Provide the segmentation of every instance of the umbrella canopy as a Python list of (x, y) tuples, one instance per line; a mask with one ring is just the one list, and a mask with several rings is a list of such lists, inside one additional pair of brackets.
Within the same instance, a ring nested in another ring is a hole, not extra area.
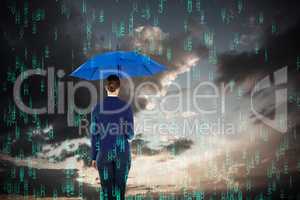
[(167, 70), (165, 66), (158, 63), (149, 57), (150, 56), (143, 55), (133, 51), (115, 51), (111, 52), (108, 52), (94, 56), (80, 66), (70, 74), (70, 76), (76, 77), (88, 80), (97, 80), (104, 79), (112, 74), (117, 74), (120, 78), (129, 77), (134, 77), (151, 76), (162, 71)]

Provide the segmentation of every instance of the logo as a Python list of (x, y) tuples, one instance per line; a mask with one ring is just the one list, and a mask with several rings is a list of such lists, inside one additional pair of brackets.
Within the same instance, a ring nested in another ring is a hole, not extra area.
[[(280, 69), (274, 72), (273, 75), (275, 92), (275, 104), (274, 108), (275, 112), (273, 120), (269, 118), (255, 110), (255, 107), (253, 101), (255, 92), (256, 93), (258, 93), (264, 97), (269, 97), (267, 96), (266, 95), (266, 89), (272, 87), (270, 79), (270, 76), (267, 76), (261, 80), (256, 84), (254, 88), (251, 92), (251, 109), (255, 116), (259, 119), (264, 123), (274, 129), (282, 133), (288, 132), (287, 131), (287, 89), (286, 87), (282, 89), (275, 89), (280, 86), (287, 83), (287, 66), (285, 67)], [(269, 108), (265, 108), (266, 111)], [(255, 105), (258, 106), (260, 105)]]

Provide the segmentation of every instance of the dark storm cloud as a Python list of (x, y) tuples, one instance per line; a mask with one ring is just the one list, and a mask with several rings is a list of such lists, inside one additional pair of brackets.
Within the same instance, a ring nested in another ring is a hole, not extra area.
[[(233, 80), (236, 81), (237, 85), (241, 85), (246, 86), (246, 95), (250, 95), (251, 90), (252, 90), (257, 82), (266, 76), (270, 76), (270, 81), (274, 84), (273, 72), (287, 66), (288, 68), (288, 82), (281, 87), (288, 87), (288, 95), (292, 95), (296, 94), (300, 91), (299, 84), (299, 61), (300, 47), (298, 44), (300, 43), (299, 37), (300, 33), (300, 21), (298, 18), (298, 22), (293, 22), (293, 25), (278, 33), (271, 33), (271, 30), (265, 33), (264, 37), (264, 42), (259, 51), (259, 52), (228, 53), (220, 55), (220, 61), (218, 67), (219, 77), (217, 82), (228, 82)], [(289, 127), (294, 127), (300, 122), (299, 117), (297, 117), (297, 113), (298, 107), (295, 102), (288, 102), (288, 111)], [(268, 108), (262, 108), (261, 113), (270, 118), (274, 117), (274, 105), (271, 105), (275, 95), (266, 95), (266, 90), (264, 90), (265, 99), (271, 97), (268, 101)]]
[(150, 156), (159, 154), (160, 151), (158, 150), (149, 148), (147, 145), (149, 142), (144, 140), (140, 138), (138, 138), (134, 139), (131, 143), (131, 152), (135, 155), (146, 155)]
[(238, 82), (245, 81), (245, 79), (253, 75), (258, 75), (258, 74), (262, 77), (279, 69), (287, 65), (289, 66), (289, 72), (294, 73), (296, 69), (296, 60), (300, 50), (298, 43), (299, 39), (298, 35), (300, 31), (299, 27), (300, 23), (296, 24), (296, 26), (292, 27), (287, 31), (281, 34), (269, 35), (269, 37), (265, 40), (264, 44), (260, 49), (258, 53), (252, 52), (246, 52), (237, 54), (233, 52), (228, 53), (220, 55), (220, 62), (218, 66), (218, 71), (220, 75), (218, 81), (227, 81), (234, 80)]
[(145, 141), (141, 136), (142, 135), (137, 135), (135, 139), (131, 142), (132, 152), (133, 154), (137, 155), (141, 154), (142, 155), (146, 155), (150, 156), (157, 155), (164, 152), (167, 152), (173, 155), (178, 155), (191, 148), (192, 145), (194, 144), (192, 140), (186, 139), (184, 138), (173, 141), (169, 144), (160, 146), (160, 149), (153, 149), (148, 146), (149, 141)]
[[(63, 26), (67, 24), (72, 24), (72, 18), (68, 19), (60, 13), (61, 9), (61, 2), (49, 2), (45, 3), (34, 2), (28, 2), (29, 13), (33, 12), (37, 9), (45, 9), (45, 19), (41, 21), (36, 22), (37, 28), (36, 34), (32, 34), (32, 26), (31, 13), (28, 17), (28, 26), (23, 26), (24, 21), (24, 17), (20, 17), (20, 24), (16, 23), (16, 18), (14, 13), (18, 13), (23, 16), (24, 8), (24, 2), (1, 1), (1, 54), (2, 56), (1, 77), (2, 82), (6, 80), (8, 72), (14, 73), (16, 77), (20, 74), (20, 69), (16, 69), (15, 65), (16, 61), (16, 55), (21, 60), (20, 64), (24, 66), (25, 70), (33, 68), (32, 61), (34, 54), (41, 68), (42, 62), (41, 58), (43, 55), (44, 61), (44, 67), (55, 67), (55, 69), (63, 69), (69, 72), (72, 68), (72, 64), (76, 65), (80, 63), (84, 60), (84, 55), (79, 53), (81, 49), (82, 35), (80, 31), (67, 32)], [(37, 117), (43, 130), (46, 121), (53, 125), (55, 138), (50, 142), (60, 141), (64, 140), (68, 137), (78, 137), (77, 130), (66, 126), (66, 116), (56, 114), (40, 115)], [(32, 115), (28, 115), (28, 124), (24, 123), (21, 116), (21, 112), (16, 106), (16, 123), (21, 131), (21, 138), (17, 141), (12, 141), (11, 149), (13, 155), (18, 154), (21, 148), (26, 156), (31, 153), (31, 141), (28, 139), (27, 132), (29, 133), (35, 129), (30, 130), (31, 124), (34, 120)], [(29, 80), (23, 82), (30, 87), (30, 94), (33, 108), (47, 105), (47, 99), (46, 95), (41, 94), (40, 90), (41, 80), (48, 81), (45, 77), (33, 77)], [(12, 97), (13, 89), (12, 82), (9, 83), (6, 81), (7, 90), (1, 94), (1, 109), (4, 113), (8, 112), (7, 105), (12, 103), (14, 104)], [(0, 126), (3, 133), (1, 137), (2, 142), (9, 137), (13, 140), (12, 134), (15, 129), (15, 124), (9, 126), (2, 122)], [(84, 18), (75, 11), (71, 14), (78, 22)], [(44, 55), (46, 45), (49, 49), (49, 56), (47, 59)], [(79, 105), (86, 103), (87, 97), (78, 102)], [(24, 101), (27, 106), (29, 104), (28, 97), (25, 96)], [(72, 50), (75, 55), (72, 60)], [(27, 51), (27, 56), (25, 56), (25, 47)], [(33, 137), (33, 141), (40, 141)], [(23, 31), (23, 37), (20, 36)]]
[[(299, 42), (299, 33), (300, 17), (298, 9), (300, 2), (298, 1), (291, 1), (287, 3), (286, 1), (276, 1), (276, 3), (269, 1), (260, 1), (248, 2), (248, 8), (247, 12), (253, 12), (258, 9), (260, 9), (264, 11), (268, 17), (265, 23), (264, 34), (260, 38), (261, 44), (258, 52), (244, 52), (240, 53), (234, 52), (229, 52), (219, 55), (219, 63), (218, 68), (220, 76), (217, 81), (223, 81), (227, 82), (233, 80), (240, 82), (244, 81), (252, 75), (257, 76), (258, 79), (287, 65), (289, 66), (289, 73), (293, 75), (296, 68), (296, 58), (299, 54), (300, 49), (298, 44)], [(276, 31), (273, 34), (272, 31)]]
[[(0, 157), (1, 160), (0, 165), (0, 179), (5, 181), (0, 181), (1, 190), (1, 194), (11, 194), (11, 185), (19, 185), (19, 190), (13, 195), (24, 195), (29, 196), (38, 194), (39, 197), (51, 197), (55, 196), (60, 197), (78, 197), (79, 193), (82, 191), (87, 199), (95, 199), (99, 198), (99, 193), (90, 184), (84, 183), (80, 184), (76, 179), (78, 176), (78, 170), (68, 171), (64, 169), (42, 169), (20, 165), (16, 165), (12, 162), (8, 160), (4, 159)], [(12, 178), (13, 170), (15, 170), (16, 178)], [(25, 172), (24, 173), (24, 178), (20, 178), (21, 171)], [(27, 191), (24, 189), (27, 188)]]
[(175, 154), (176, 155), (180, 154), (185, 151), (191, 148), (192, 145), (194, 144), (192, 140), (187, 139), (183, 138), (184, 139), (180, 139), (176, 140), (172, 143), (168, 145), (164, 146), (164, 150), (165, 149), (171, 153)]
[[(83, 164), (85, 167), (90, 166), (90, 162), (91, 160), (90, 156), (91, 148), (89, 145), (85, 144), (79, 144), (77, 148), (73, 150), (69, 150), (67, 146), (64, 148), (62, 148), (62, 149), (58, 155), (53, 154), (53, 155), (45, 157), (43, 156), (45, 158), (49, 160), (54, 163), (59, 163), (66, 160), (67, 159), (76, 156), (76, 160), (79, 161), (83, 160)], [(47, 149), (46, 151), (43, 151), (43, 153), (52, 153), (50, 152), (56, 149), (56, 145), (51, 145), (51, 149)], [(71, 144), (71, 146), (76, 144)]]

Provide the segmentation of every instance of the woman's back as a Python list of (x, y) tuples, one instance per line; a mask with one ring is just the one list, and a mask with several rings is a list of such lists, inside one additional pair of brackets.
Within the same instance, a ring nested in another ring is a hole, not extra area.
[(98, 152), (99, 162), (112, 158), (112, 157), (124, 152), (129, 153), (130, 147), (127, 139), (131, 139), (133, 135), (133, 123), (132, 110), (130, 105), (116, 96), (108, 96), (103, 99), (103, 101), (96, 105), (93, 111), (92, 115), (92, 119), (95, 124), (95, 128), (92, 134), (94, 135), (95, 141), (99, 147), (98, 146), (99, 151)]

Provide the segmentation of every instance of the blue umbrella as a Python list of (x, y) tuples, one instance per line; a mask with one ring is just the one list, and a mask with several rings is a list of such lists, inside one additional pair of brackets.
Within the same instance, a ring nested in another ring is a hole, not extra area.
[(104, 79), (112, 74), (117, 74), (120, 78), (129, 77), (134, 77), (151, 76), (162, 71), (167, 70), (165, 66), (158, 63), (149, 57), (150, 56), (143, 55), (133, 51), (113, 51), (97, 55), (91, 58), (86, 62), (81, 65), (69, 75), (75, 77), (76, 77), (88, 80), (97, 80)]

